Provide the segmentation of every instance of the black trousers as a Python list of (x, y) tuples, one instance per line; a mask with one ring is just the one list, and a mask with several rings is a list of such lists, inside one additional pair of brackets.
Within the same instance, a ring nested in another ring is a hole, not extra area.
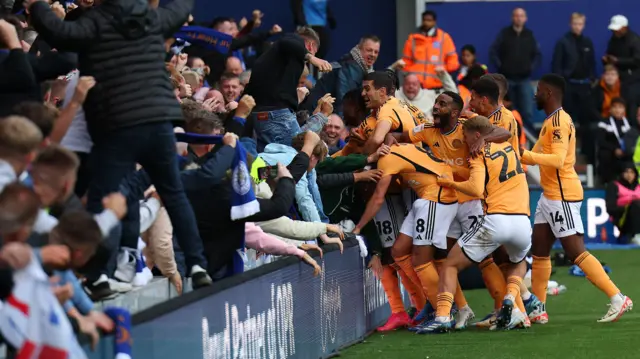
[(592, 103), (591, 87), (589, 83), (572, 83), (570, 79), (567, 84), (563, 107), (569, 113), (577, 127), (577, 136), (580, 140), (581, 145), (580, 152), (587, 157), (589, 163), (594, 163), (596, 154), (595, 151), (595, 127), (597, 124), (592, 117), (591, 109)]
[[(94, 214), (102, 211), (102, 198), (110, 193), (117, 192), (123, 179), (130, 173), (134, 171), (136, 163), (140, 163), (148, 174), (159, 194), (172, 222), (175, 234), (185, 255), (185, 259), (188, 269), (197, 264), (207, 269), (207, 262), (204, 256), (203, 244), (199, 234), (193, 210), (184, 192), (179, 170), (175, 146), (176, 142), (172, 124), (168, 122), (157, 122), (119, 129), (92, 138), (94, 142), (90, 159), (92, 179), (88, 189), (87, 209)], [(114, 230), (108, 241), (117, 251), (119, 241), (119, 246), (136, 248), (140, 229), (139, 204), (136, 200), (130, 204), (120, 229), (121, 239)], [(112, 257), (109, 268), (113, 268), (115, 257)], [(97, 274), (112, 274), (105, 268), (101, 273)]]

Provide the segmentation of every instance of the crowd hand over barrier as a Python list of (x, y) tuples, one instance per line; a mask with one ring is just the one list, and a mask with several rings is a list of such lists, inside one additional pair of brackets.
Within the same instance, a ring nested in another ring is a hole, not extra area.
[(58, 300), (61, 305), (62, 305), (73, 297), (74, 293), (73, 287), (70, 282), (64, 285), (60, 285), (60, 279), (58, 276), (54, 276), (48, 279), (52, 285), (52, 291)]
[(252, 96), (248, 95), (243, 95), (237, 105), (236, 111), (235, 114), (236, 117), (244, 118), (246, 119), (251, 113), (251, 112), (256, 105), (255, 99)]
[(379, 279), (382, 277), (383, 269), (382, 263), (379, 255), (373, 255), (370, 260), (368, 266), (372, 271), (377, 278)]
[(315, 109), (313, 113), (314, 115), (321, 112), (323, 114), (327, 117), (331, 115), (333, 112), (333, 103), (335, 102), (335, 98), (330, 95), (332, 94), (328, 93), (327, 93), (318, 100), (316, 109)]
[(327, 232), (328, 234), (329, 232), (338, 234), (339, 238), (343, 241), (345, 236), (343, 230), (339, 225), (331, 224), (326, 224)]
[(323, 258), (323, 250), (316, 244), (309, 243), (305, 243), (301, 245), (300, 244), (299, 248), (305, 251), (315, 250), (319, 251), (320, 257), (321, 258)]
[(307, 253), (305, 253), (302, 259), (305, 262), (310, 265), (314, 269), (313, 276), (315, 276), (319, 275), (322, 271), (321, 267), (320, 267), (314, 259)]
[(337, 244), (339, 248), (341, 255), (343, 252), (343, 247), (342, 238), (330, 238), (327, 234), (323, 234), (319, 236), (319, 238), (325, 245), (328, 244)]
[(354, 173), (354, 181), (357, 182), (372, 182), (377, 183), (381, 178), (383, 174), (383, 171), (378, 169), (373, 169), (375, 170), (369, 170), (361, 172), (358, 172)]
[(179, 272), (176, 272), (168, 278), (169, 282), (174, 286), (178, 295), (181, 295), (183, 291), (183, 285), (182, 278)]

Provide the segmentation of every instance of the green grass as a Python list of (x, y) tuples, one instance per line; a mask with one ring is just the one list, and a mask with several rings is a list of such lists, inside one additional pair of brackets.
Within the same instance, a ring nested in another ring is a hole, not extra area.
[[(417, 335), (404, 330), (384, 334), (374, 333), (362, 343), (342, 351), (340, 357), (350, 359), (399, 358), (403, 359), (478, 358), (506, 359), (539, 357), (547, 359), (592, 358), (639, 358), (640, 332), (640, 251), (634, 250), (592, 251), (596, 257), (612, 268), (611, 277), (624, 293), (637, 301), (638, 309), (625, 314), (618, 322), (605, 324), (595, 322), (607, 312), (609, 299), (585, 279), (568, 275), (568, 267), (559, 267), (552, 279), (568, 287), (568, 291), (558, 296), (548, 296), (547, 307), (550, 319), (547, 325), (534, 325), (529, 329), (504, 332), (492, 332), (474, 329), (439, 335)], [(482, 317), (490, 311), (493, 303), (485, 289), (464, 292), (477, 317)]]

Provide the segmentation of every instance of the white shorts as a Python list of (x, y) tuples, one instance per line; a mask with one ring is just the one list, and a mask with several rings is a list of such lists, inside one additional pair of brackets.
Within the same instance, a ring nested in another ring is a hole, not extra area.
[(400, 227), (404, 221), (407, 210), (407, 208), (401, 194), (396, 195), (387, 195), (385, 198), (385, 202), (377, 214), (375, 215), (374, 220), (376, 227), (384, 248), (388, 248), (392, 247), (400, 231)]
[(407, 215), (401, 227), (401, 233), (413, 238), (413, 245), (423, 246), (432, 245), (440, 249), (447, 250), (447, 231), (456, 214), (458, 205), (457, 203), (451, 204), (443, 204), (423, 199), (417, 199), (413, 204), (412, 208)]
[(531, 225), (529, 217), (524, 215), (512, 215), (493, 214), (485, 216), (469, 231), (462, 236), (458, 241), (465, 255), (474, 262), (479, 263), (487, 257), (502, 245), (506, 250), (512, 263), (519, 263), (525, 258), (531, 246)]
[(481, 200), (473, 200), (458, 204), (458, 207), (455, 219), (452, 222), (447, 234), (447, 237), (457, 239), (461, 237), (463, 233), (467, 233), (484, 215), (484, 208)]
[(543, 194), (539, 199), (535, 213), (534, 224), (549, 224), (556, 238), (562, 238), (577, 234), (582, 235), (584, 231), (583, 225), (580, 213), (582, 202), (569, 202), (558, 200), (549, 200)]

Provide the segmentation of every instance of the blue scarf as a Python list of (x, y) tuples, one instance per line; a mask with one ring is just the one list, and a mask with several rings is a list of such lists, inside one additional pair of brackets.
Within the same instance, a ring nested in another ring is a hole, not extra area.
[[(256, 199), (253, 189), (253, 182), (248, 169), (246, 161), (246, 151), (240, 141), (236, 141), (235, 154), (232, 164), (232, 177), (231, 181), (233, 192), (231, 198), (231, 219), (236, 220), (248, 217), (257, 213), (261, 210), (259, 203)], [(194, 144), (222, 144), (222, 140), (223, 136), (217, 135), (204, 135), (189, 133), (176, 133), (176, 141)], [(233, 273), (241, 273), (244, 271), (245, 243), (243, 234), (241, 247), (237, 249), (236, 254), (233, 260)]]
[(215, 30), (199, 26), (188, 26), (180, 28), (182, 29), (173, 36), (176, 38), (185, 40), (194, 45), (202, 46), (210, 50), (214, 50), (222, 54), (227, 54), (230, 49), (231, 43), (233, 39), (231, 35), (224, 34)]

